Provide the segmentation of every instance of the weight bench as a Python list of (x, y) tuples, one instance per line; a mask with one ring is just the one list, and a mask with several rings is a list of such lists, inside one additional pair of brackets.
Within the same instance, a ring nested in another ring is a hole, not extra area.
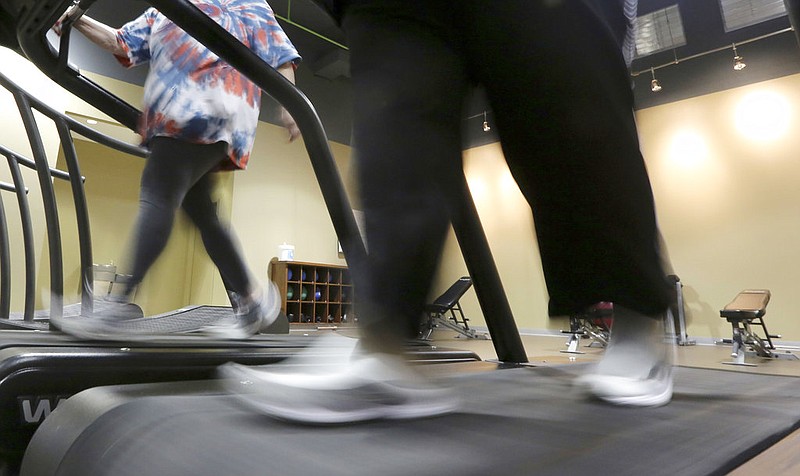
[(609, 302), (600, 302), (589, 308), (584, 312), (570, 315), (570, 330), (566, 331), (562, 331), (562, 333), (571, 334), (567, 342), (567, 350), (561, 350), (562, 353), (583, 354), (578, 349), (581, 338), (590, 338), (593, 340), (588, 346), (596, 346), (605, 347), (608, 343), (610, 330), (613, 319), (613, 304)]
[(480, 334), (469, 327), (468, 322), (459, 303), (459, 299), (472, 287), (471, 277), (460, 277), (455, 283), (432, 303), (426, 306), (425, 310), (426, 314), (423, 320), (420, 336), (423, 340), (430, 340), (433, 332), (437, 327), (444, 327), (452, 330), (468, 338), (477, 339), (488, 339), (487, 334)]
[[(732, 351), (731, 356), (736, 360), (722, 363), (732, 365), (753, 366), (757, 364), (745, 363), (745, 357), (748, 353), (765, 358), (781, 358), (795, 360), (799, 358), (793, 354), (776, 352), (772, 339), (782, 336), (770, 334), (763, 319), (771, 294), (769, 290), (759, 289), (750, 289), (741, 292), (728, 304), (720, 311), (720, 316), (728, 321), (732, 327)], [(754, 332), (751, 326), (761, 326), (765, 335), (764, 339)]]

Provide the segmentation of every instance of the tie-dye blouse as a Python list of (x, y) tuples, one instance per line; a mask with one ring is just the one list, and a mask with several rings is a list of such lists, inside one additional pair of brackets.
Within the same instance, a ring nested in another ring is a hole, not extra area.
[[(260, 106), (261, 92), (258, 87), (155, 9), (150, 7), (139, 17), (121, 27), (117, 32), (117, 40), (127, 52), (127, 57), (116, 57), (123, 65), (129, 67), (149, 62), (150, 70), (145, 83), (142, 120), (140, 128), (144, 143), (157, 136), (168, 136), (195, 143), (212, 143), (223, 141), (227, 143), (230, 162), (224, 161), (220, 166), (225, 169), (246, 168), (254, 142)], [(300, 56), (276, 20), (270, 7), (265, 0), (191, 0), (194, 4), (274, 68), (289, 62), (295, 64), (300, 60)]]

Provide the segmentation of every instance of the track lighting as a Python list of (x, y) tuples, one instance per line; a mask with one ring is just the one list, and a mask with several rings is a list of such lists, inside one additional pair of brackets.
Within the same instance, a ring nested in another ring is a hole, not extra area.
[(651, 71), (652, 79), (650, 85), (651, 83), (651, 91), (654, 92), (658, 92), (662, 90), (662, 87), (659, 82), (655, 77), (654, 70), (655, 69), (651, 67)]
[(743, 70), (746, 66), (746, 64), (744, 61), (742, 56), (738, 55), (738, 54), (735, 43), (731, 46), (733, 46), (734, 58), (734, 63), (733, 68), (735, 71), (739, 71)]
[(491, 128), (488, 123), (487, 118), (487, 113), (488, 112), (484, 111), (483, 116), (484, 116), (483, 127), (483, 131), (486, 132), (487, 132), (491, 130)]

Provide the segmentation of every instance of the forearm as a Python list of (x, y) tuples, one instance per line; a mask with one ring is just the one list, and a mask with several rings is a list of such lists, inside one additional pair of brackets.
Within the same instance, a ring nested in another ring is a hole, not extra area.
[(81, 32), (85, 37), (97, 45), (117, 56), (125, 56), (126, 52), (117, 40), (116, 34), (116, 30), (102, 23), (84, 15), (74, 22), (74, 28)]
[(287, 79), (293, 84), (295, 84), (295, 68), (292, 62), (287, 62), (277, 68), (277, 71)]
[[(300, 137), (301, 133), (295, 121), (285, 108), (281, 107), (280, 113), (282, 122), (289, 132), (289, 141), (291, 142)], [(295, 84), (295, 74), (293, 62), (287, 62), (277, 68), (277, 71), (293, 84)]]

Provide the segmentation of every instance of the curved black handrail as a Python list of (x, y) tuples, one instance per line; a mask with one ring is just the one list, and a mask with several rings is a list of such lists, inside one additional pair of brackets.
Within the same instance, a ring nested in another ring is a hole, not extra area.
[[(84, 76), (67, 64), (68, 47), (57, 53), (45, 36), (51, 27), (73, 2), (72, 0), (38, 0), (26, 2), (17, 19), (17, 41), (23, 54), (30, 60), (45, 74), (66, 89), (104, 112), (131, 130), (136, 130), (140, 114), (139, 110)], [(85, 1), (80, 3), (87, 8), (94, 1)]]
[[(25, 274), (24, 305), (23, 310), (24, 320), (29, 321), (33, 320), (35, 305), (35, 262), (34, 239), (31, 214), (27, 196), (27, 190), (20, 167), (21, 164), (31, 169), (35, 169), (35, 164), (31, 161), (0, 145), (0, 153), (6, 157), (14, 184), (20, 216), (20, 221), (23, 241)], [(10, 284), (10, 280), (6, 280), (6, 283)], [(11, 296), (5, 298), (9, 301)]]
[[(50, 315), (60, 316), (63, 312), (63, 268), (61, 238), (57, 207), (51, 177), (70, 182), (76, 214), (81, 272), (81, 301), (83, 314), (91, 314), (93, 310), (93, 282), (91, 237), (88, 210), (82, 176), (71, 135), (73, 131), (108, 147), (139, 157), (145, 157), (149, 154), (146, 149), (123, 142), (99, 132), (57, 111), (27, 93), (19, 86), (0, 73), (0, 85), (10, 91), (15, 99), (27, 133), (34, 159), (30, 160), (0, 145), (0, 153), (7, 157), (17, 194), (22, 223), (22, 230), (25, 249), (25, 289), (24, 320), (32, 321), (34, 317), (35, 295), (35, 260), (30, 209), (25, 195), (19, 191), (26, 189), (19, 167), (22, 166), (36, 171), (41, 189), (47, 235), (50, 268), (51, 292)], [(53, 121), (57, 129), (67, 165), (67, 172), (49, 166), (39, 130), (33, 114), (35, 110)]]
[[(8, 225), (4, 203), (0, 199), (0, 319), (8, 319), (10, 316), (10, 299), (11, 291), (10, 278), (11, 274), (10, 261), (10, 251), (8, 229)], [(16, 187), (12, 184), (0, 182), (0, 190), (12, 192), (16, 192)]]

